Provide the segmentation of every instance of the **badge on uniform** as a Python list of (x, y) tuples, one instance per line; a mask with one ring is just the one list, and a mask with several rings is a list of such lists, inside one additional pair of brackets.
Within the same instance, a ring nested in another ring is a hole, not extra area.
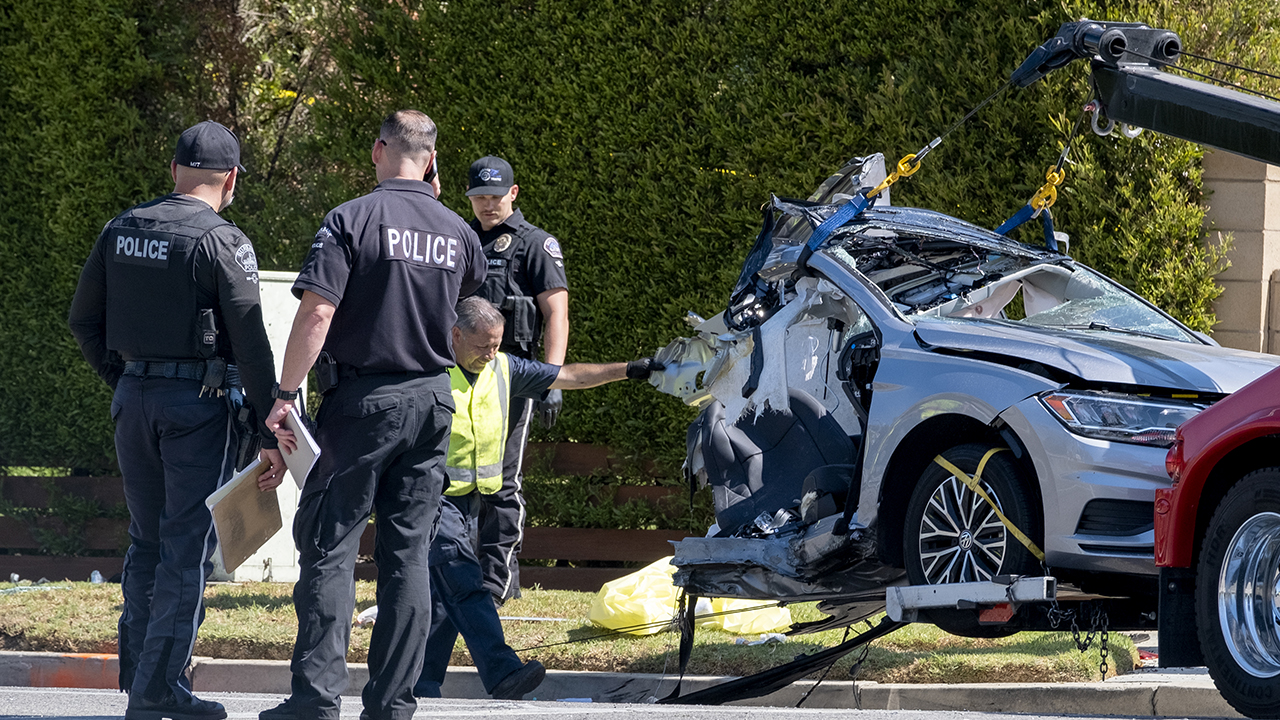
[(514, 237), (509, 233), (504, 233), (503, 235), (499, 236), (495, 242), (493, 250), (496, 252), (505, 252), (511, 245)]
[(544, 249), (551, 257), (559, 259), (563, 258), (562, 252), (559, 243), (554, 237), (548, 236), (544, 242)]
[(256, 273), (258, 270), (258, 264), (255, 253), (251, 245), (246, 243), (237, 249), (235, 257), (236, 261), (243, 269), (247, 273)]

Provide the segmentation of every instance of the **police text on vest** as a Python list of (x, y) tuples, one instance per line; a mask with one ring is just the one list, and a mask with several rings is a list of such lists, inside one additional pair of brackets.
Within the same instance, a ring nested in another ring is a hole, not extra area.
[(115, 261), (143, 265), (155, 267), (167, 267), (171, 243), (171, 239), (167, 237), (159, 238), (146, 233), (134, 231), (138, 236), (117, 232), (115, 240)]
[(456, 272), (461, 242), (458, 238), (423, 230), (381, 226), (381, 255), (383, 259), (408, 262)]

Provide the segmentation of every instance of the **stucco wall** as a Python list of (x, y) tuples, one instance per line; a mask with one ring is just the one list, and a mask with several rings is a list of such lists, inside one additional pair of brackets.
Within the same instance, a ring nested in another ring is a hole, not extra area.
[(1213, 337), (1224, 346), (1261, 352), (1280, 352), (1280, 290), (1273, 292), (1272, 276), (1280, 270), (1280, 167), (1265, 164), (1226, 152), (1212, 152), (1205, 155), (1203, 181), (1207, 196), (1206, 230), (1211, 240), (1218, 241), (1228, 232), (1234, 239), (1229, 257), (1232, 266), (1216, 278), (1225, 290), (1214, 306), (1219, 322), (1213, 329)]

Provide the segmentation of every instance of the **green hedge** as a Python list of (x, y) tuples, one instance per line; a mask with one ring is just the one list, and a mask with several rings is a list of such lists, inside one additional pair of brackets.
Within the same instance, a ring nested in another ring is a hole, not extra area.
[[(681, 320), (688, 309), (706, 315), (722, 309), (769, 193), (801, 197), (850, 156), (882, 151), (891, 161), (918, 149), (998, 86), (1032, 49), (1074, 16), (1145, 20), (1180, 30), (1193, 49), (1246, 61), (1275, 60), (1275, 22), (1264, 0), (1243, 0), (1229, 11), (1204, 1), (1101, 3), (1012, 0), (973, 4), (944, 0), (844, 4), (807, 0), (529, 2), (366, 2), (323, 4), (250, 2), (251, 28), (224, 13), (218, 43), (191, 43), (198, 62), (183, 62), (176, 37), (190, 37), (200, 12), (171, 17), (164, 35), (137, 32), (157, 13), (141, 4), (18, 0), (18, 11), (0, 14), (6, 76), (0, 97), (4, 151), (22, 171), (0, 179), (7, 253), (0, 271), (0, 464), (103, 464), (111, 454), (106, 392), (79, 359), (62, 323), (78, 267), (101, 223), (130, 203), (164, 189), (163, 150), (178, 119), (224, 115), (245, 137), (247, 175), (229, 216), (247, 229), (268, 269), (296, 269), (325, 210), (373, 186), (368, 151), (382, 115), (401, 106), (422, 108), (439, 123), (444, 201), (470, 218), (463, 192), (468, 162), (484, 154), (501, 154), (514, 164), (526, 216), (561, 239), (571, 284), (571, 361), (619, 360), (647, 354), (688, 330)], [(1219, 258), (1202, 242), (1198, 147), (1147, 133), (1137, 141), (1083, 136), (1055, 214), (1077, 256), (1144, 293), (1198, 329), (1209, 329)], [(894, 202), (935, 208), (990, 227), (1017, 210), (1041, 181), (1084, 102), (1086, 67), (1080, 62), (1030, 89), (1006, 93), (945, 141), (914, 177), (894, 187)], [(679, 463), (691, 410), (637, 382), (568, 394), (560, 423), (541, 438), (609, 444), (628, 456)], [(166, 111), (140, 112), (128, 101), (164, 85)]]
[(0, 152), (6, 172), (0, 173), (0, 235), (4, 250), (0, 255), (0, 453), (3, 463), (98, 463), (111, 454), (111, 424), (107, 414), (109, 392), (82, 360), (66, 326), (66, 315), (84, 257), (104, 223), (138, 197), (165, 191), (164, 162), (155, 163), (164, 141), (134, 101), (155, 78), (154, 66), (141, 55), (137, 16), (143, 3), (82, 1), (12, 3), (0, 15), (0, 112)]
[(233, 79), (248, 74), (255, 62), (241, 42), (235, 2), (198, 0), (19, 0), (0, 10), (0, 139), (0, 260), (0, 473), (10, 465), (60, 466), (109, 471), (114, 461), (113, 426), (108, 415), (110, 391), (85, 364), (65, 322), (81, 266), (103, 225), (123, 209), (173, 189), (168, 167), (179, 132), (197, 120), (212, 116), (238, 128), (234, 111), (245, 84)]

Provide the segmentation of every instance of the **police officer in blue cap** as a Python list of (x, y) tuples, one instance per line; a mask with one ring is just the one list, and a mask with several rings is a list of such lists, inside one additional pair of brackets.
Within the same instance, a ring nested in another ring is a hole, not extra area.
[[(314, 363), (324, 396), (316, 420), (320, 455), (303, 488), (293, 528), (301, 573), (293, 594), (299, 624), (292, 662), (291, 696), (279, 706), (260, 713), (261, 720), (337, 720), (348, 676), (345, 662), (354, 607), (354, 570), (360, 538), (371, 514), (376, 514), (379, 616), (370, 641), (362, 717), (372, 720), (410, 720), (417, 705), (411, 689), (421, 670), (423, 648), (431, 620), (427, 560), (445, 482), (445, 456), (454, 406), (448, 370), (455, 362), (450, 340), (458, 297), (475, 292), (485, 278), (486, 266), (477, 238), (466, 222), (439, 202), (424, 175), (435, 161), (436, 126), (426, 114), (404, 109), (386, 117), (370, 153), (379, 183), (371, 193), (338, 206), (325, 217), (292, 290), (301, 300), (286, 351), (276, 403), (267, 422), (276, 428), (295, 401), (298, 388)], [(276, 434), (289, 450), (297, 440), (285, 429)]]
[[(536, 361), (539, 344), (543, 346), (545, 363), (564, 365), (569, 333), (569, 300), (563, 253), (558, 239), (530, 223), (514, 205), (520, 191), (510, 164), (501, 157), (485, 156), (470, 165), (468, 195), (475, 217), (471, 225), (478, 235), (488, 261), (488, 278), (477, 294), (500, 309), (506, 321), (501, 351), (511, 356)], [(513, 399), (501, 488), (481, 490), (479, 558), (486, 586), (499, 604), (519, 595), (519, 570), (517, 555), (521, 545), (525, 515), (521, 465), (531, 417), (536, 414), (545, 428), (554, 426), (563, 403), (561, 390), (553, 389), (540, 400)]]
[[(129, 693), (126, 720), (216, 720), (227, 717), (222, 705), (194, 697), (186, 672), (204, 612), (203, 593), (215, 540), (211, 515), (204, 500), (233, 475), (238, 438), (232, 402), (243, 382), (250, 408), (262, 419), (271, 406), (274, 365), (260, 306), (257, 261), (252, 244), (236, 226), (218, 215), (232, 200), (241, 168), (239, 140), (224, 126), (207, 120), (183, 132), (171, 165), (174, 192), (125, 211), (105, 226), (85, 263), (72, 303), (69, 324), (86, 360), (114, 391), (111, 414), (116, 424), (115, 444), (130, 516), (130, 541), (122, 576), (123, 608), (119, 624), (119, 687)], [(264, 492), (280, 485), (284, 465), (273, 434), (256, 420), (248, 428), (261, 434), (262, 459), (269, 467), (257, 483)]]

